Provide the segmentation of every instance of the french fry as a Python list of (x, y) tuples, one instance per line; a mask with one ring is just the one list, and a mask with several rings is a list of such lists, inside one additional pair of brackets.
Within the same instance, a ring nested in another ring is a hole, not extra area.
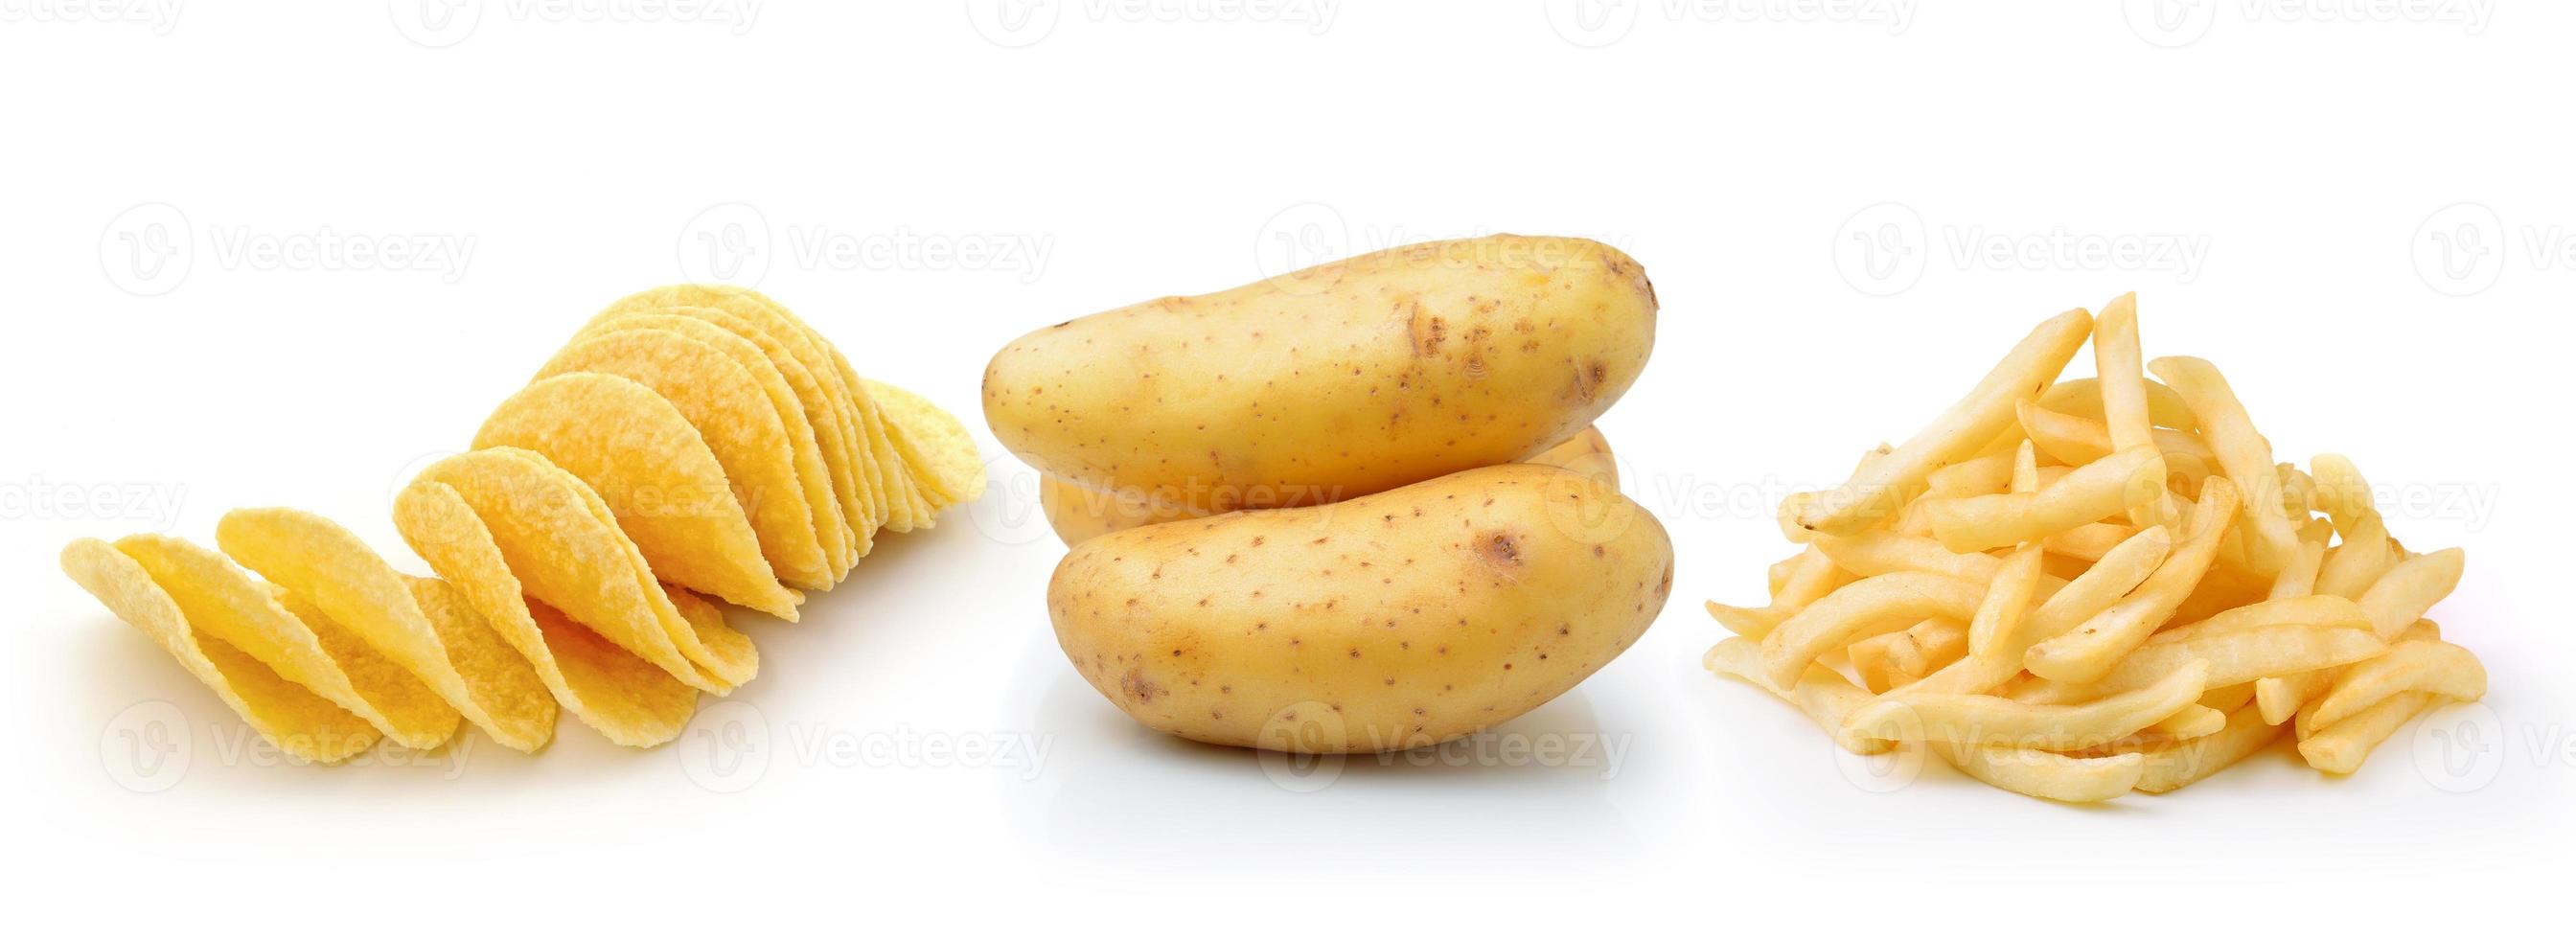
[(2141, 784), (2148, 766), (2147, 758), (2138, 754), (2122, 754), (2100, 757), (2079, 757), (2040, 750), (1966, 745), (1937, 741), (1932, 749), (1965, 774), (2000, 789), (2022, 795), (2069, 803), (2092, 803), (2106, 801), (2128, 793)]
[[(1720, 641), (1705, 654), (1702, 666), (1717, 674), (1728, 676), (1750, 683), (1799, 708), (1820, 726), (1830, 731), (1838, 729), (1849, 712), (1868, 702), (1871, 696), (1842, 676), (1821, 665), (1811, 665), (1792, 686), (1773, 682), (1764, 667), (1759, 643), (1738, 636)], [(1872, 739), (1859, 742), (1858, 755), (1874, 755), (1894, 749), (1894, 741)]]
[(2372, 632), (2357, 606), (2340, 598), (2310, 597), (2267, 602), (2234, 610), (2205, 621), (2157, 634), (2141, 645), (2098, 681), (2082, 684), (2040, 681), (2016, 690), (2015, 699), (2037, 703), (2080, 701), (2149, 685), (2194, 662), (2208, 662), (2212, 685), (2231, 688), (2267, 677), (2334, 667), (2367, 660), (2385, 652), (2388, 646)]
[(1910, 686), (1908, 690), (1923, 693), (1985, 694), (2021, 673), (2024, 656), (2030, 647), (2085, 622), (2118, 601), (2151, 576), (2172, 550), (2173, 543), (2168, 530), (2157, 526), (2134, 536), (2019, 621), (2002, 637), (1980, 652), (1972, 631), (1970, 656)]
[(2301, 756), (2313, 769), (2340, 775), (2354, 773), (2378, 746), (2405, 724), (2447, 702), (2439, 695), (2428, 692), (2405, 692), (2384, 699), (2299, 742), (2298, 749)]
[(2302, 738), (2312, 738), (2317, 730), (2328, 728), (2390, 697), (2407, 692), (2426, 692), (2454, 700), (2471, 701), (2484, 697), (2488, 677), (2481, 663), (2465, 648), (2439, 641), (2397, 642), (2383, 655), (2344, 670), (2324, 696), (2300, 716)]
[(2024, 667), (2036, 675), (2063, 682), (2080, 683), (2098, 680), (2173, 615), (2209, 568), (2219, 541), (2239, 509), (2236, 491), (2226, 481), (2213, 479), (2199, 504), (2191, 510), (2188, 535), (2150, 578), (2128, 597), (2069, 632), (2034, 645), (2025, 657)]
[[(2079, 378), (2057, 382), (2038, 398), (2038, 405), (2051, 411), (2096, 420), (2104, 419), (2105, 413), (2097, 378)], [(2156, 427), (2192, 433), (2197, 431), (2197, 421), (2182, 398), (2170, 388), (2150, 378), (2145, 380), (2150, 417)]]
[(1952, 551), (1977, 551), (2045, 538), (2118, 514), (2163, 492), (2164, 460), (2151, 446), (2130, 449), (2075, 469), (2039, 491), (1932, 500), (1923, 503), (1936, 539)]
[(2230, 713), (2226, 725), (2217, 733), (2189, 740), (2160, 742), (2135, 750), (2147, 763), (2135, 789), (2152, 794), (2169, 793), (2209, 777), (2266, 748), (2278, 739), (2284, 729), (2265, 723), (2255, 709), (2247, 705)]
[(2165, 357), (2151, 363), (2150, 368), (2189, 403), (2201, 426), (2202, 433), (2230, 480), (2238, 487), (2245, 503), (2244, 519), (2250, 531), (2247, 559), (2255, 573), (2269, 577), (2288, 564), (2297, 547), (2296, 530), (2281, 513), (2283, 503), (2281, 482), (2269, 443), (2259, 434), (2240, 401), (2219, 371), (2205, 360), (2187, 357)]
[(2035, 398), (2051, 384), (2080, 348), (2091, 331), (2092, 317), (2080, 308), (2060, 315), (2038, 326), (1967, 395), (1917, 435), (1834, 490), (1805, 505), (1797, 515), (1798, 527), (1813, 531), (1842, 534), (1861, 530), (1892, 514), (1899, 507), (1892, 496), (1921, 482), (1932, 470), (1970, 455), (2013, 424), (2015, 402)]
[(1831, 593), (1780, 624), (1761, 640), (1770, 679), (1784, 688), (1794, 682), (1804, 668), (1826, 652), (1880, 634), (1904, 629), (1936, 615), (1965, 620), (1972, 618), (1985, 590), (1981, 584), (1935, 574), (1903, 572), (1861, 579)]
[(2098, 746), (2127, 737), (2188, 708), (2199, 708), (2197, 700), (2207, 689), (2208, 666), (2200, 664), (2175, 671), (2152, 686), (2079, 704), (2031, 704), (1997, 696), (1890, 692), (1851, 712), (1842, 724), (1847, 733), (1871, 737), (1899, 727), (1899, 732), (1966, 745), (2027, 747), (2063, 752)]

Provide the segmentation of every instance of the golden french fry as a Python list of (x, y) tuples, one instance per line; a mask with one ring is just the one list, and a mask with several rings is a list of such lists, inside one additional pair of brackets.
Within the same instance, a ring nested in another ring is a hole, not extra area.
[(1982, 553), (1957, 553), (1933, 539), (1882, 531), (1871, 531), (1850, 535), (1817, 535), (1811, 543), (1838, 566), (1855, 576), (1867, 577), (1904, 571), (1933, 573), (1974, 581), (1991, 580), (2002, 563), (1999, 559)]
[(2146, 758), (2147, 766), (2135, 788), (2154, 795), (2174, 791), (2206, 778), (2273, 744), (2284, 729), (2265, 723), (2255, 708), (2242, 706), (2229, 714), (2225, 727), (2213, 734), (2188, 740), (2156, 742), (2134, 751)]
[(2031, 646), (2073, 628), (2112, 606), (2151, 576), (2172, 551), (2173, 543), (2168, 529), (2158, 527), (2142, 530), (2023, 618), (2007, 633), (1981, 652), (1972, 634), (1970, 655), (1907, 688), (1913, 692), (1973, 694), (1989, 692), (2021, 673), (2025, 654)]
[(1902, 572), (1860, 579), (1820, 599), (1782, 623), (1761, 640), (1770, 678), (1782, 687), (1794, 682), (1803, 669), (1824, 653), (1879, 634), (1901, 630), (1937, 615), (1965, 621), (1972, 618), (1985, 590), (1982, 584), (1951, 577), (1917, 572)]
[(2114, 548), (2135, 535), (2140, 529), (2109, 523), (2095, 522), (2049, 536), (2041, 542), (2044, 549), (2050, 555), (2097, 563)]
[(2394, 643), (2384, 655), (2345, 669), (2325, 695), (2300, 716), (2301, 736), (2306, 739), (2392, 696), (2408, 692), (2426, 692), (2454, 700), (2471, 701), (2484, 697), (2488, 675), (2473, 653), (2464, 648), (2437, 640)]
[[(2115, 445), (2106, 425), (2100, 421), (2051, 411), (2034, 402), (2023, 402), (2017, 409), (2018, 424), (2042, 453), (2067, 466), (2094, 462), (2127, 447)], [(2169, 473), (2195, 481), (2220, 471), (2213, 452), (2195, 435), (2158, 428), (2151, 431), (2143, 445), (2153, 446), (2166, 457)]]
[[(1852, 710), (1868, 702), (1870, 695), (1850, 683), (1848, 679), (1818, 664), (1808, 667), (1793, 686), (1785, 687), (1769, 679), (1758, 643), (1740, 636), (1720, 641), (1705, 655), (1702, 666), (1718, 674), (1734, 677), (1769, 692), (1795, 706), (1828, 731), (1837, 730)], [(1852, 752), (1866, 756), (1887, 752), (1895, 746), (1891, 740), (1865, 740)]]
[(2022, 795), (2070, 803), (2090, 803), (2106, 801), (2128, 793), (2139, 785), (2148, 766), (2146, 757), (2134, 753), (2097, 757), (2080, 757), (2041, 750), (1977, 746), (1935, 741), (1932, 750), (1970, 777), (2000, 789)]
[(1936, 538), (1951, 551), (1977, 551), (2047, 538), (2120, 513), (2163, 492), (2164, 460), (2152, 447), (2140, 447), (2079, 467), (2039, 491), (1924, 501), (1924, 508)]
[[(1921, 678), (1963, 657), (1967, 649), (1969, 625), (1958, 621), (1944, 618), (1932, 618), (1901, 633), (1891, 634), (1897, 640), (1888, 649), (1888, 659), (1894, 673), (1909, 681)], [(1987, 596), (1990, 602), (1996, 592), (1990, 586)]]
[(2151, 363), (2150, 368), (2189, 403), (2200, 424), (2203, 438), (2210, 446), (2229, 480), (2237, 485), (2244, 503), (2243, 518), (2249, 529), (2248, 560), (2254, 573), (2269, 577), (2289, 563), (2297, 548), (2296, 530), (2284, 515), (2281, 481), (2269, 444), (2260, 434), (2223, 376), (2207, 361), (2189, 357), (2165, 357)]
[(2160, 633), (2145, 641), (2098, 681), (2079, 684), (2041, 680), (2016, 689), (2015, 699), (2045, 704), (2078, 701), (2143, 687), (2195, 662), (2209, 663), (2211, 684), (2226, 689), (2263, 678), (2345, 665), (2381, 655), (2388, 647), (2371, 632), (2357, 605), (2336, 597), (2306, 597), (2267, 602), (2232, 610), (2211, 619)]
[[(2051, 411), (2096, 420), (2104, 419), (2105, 411), (2097, 378), (2080, 378), (2062, 381), (2053, 385), (2036, 400), (2039, 405)], [(2152, 379), (2145, 379), (2147, 401), (2151, 419), (2156, 427), (2191, 433), (2197, 431), (2197, 421), (2184, 400), (2170, 388)]]
[(2230, 482), (2214, 478), (2204, 490), (2204, 499), (2190, 511), (2189, 531), (2183, 542), (2136, 591), (2075, 629), (2032, 646), (2022, 663), (2032, 674), (2062, 682), (2083, 683), (2098, 680), (2175, 613), (2208, 569), (2221, 538), (2239, 509), (2238, 497)]
[(1927, 476), (1928, 496), (1942, 498), (1994, 494), (2005, 491), (2011, 480), (2014, 467), (2014, 453), (2007, 452), (1978, 456), (1934, 470)]
[(2327, 773), (2348, 774), (2356, 771), (2378, 745), (2415, 718), (2447, 703), (2440, 695), (2428, 692), (2403, 692), (2379, 701), (2300, 741), (2297, 750), (2311, 767)]
[[(2113, 299), (2096, 318), (2093, 340), (2106, 441), (2105, 453), (2145, 446), (2162, 447), (2164, 441), (2155, 434), (2148, 402), (2136, 316), (2136, 296), (2132, 292)], [(2154, 480), (2155, 494), (2150, 501), (2130, 507), (2129, 520), (2138, 526), (2179, 522), (2178, 507), (2164, 488), (2164, 478)], [(2196, 445), (2198, 441), (2186, 435), (2174, 435)]]
[(1759, 608), (1737, 607), (1708, 601), (1703, 605), (1712, 618), (1731, 631), (1751, 639), (1761, 640), (1780, 624), (1819, 599), (1849, 583), (1853, 579), (1820, 549), (1810, 546), (1798, 556), (1779, 589), (1775, 590), (1771, 605)]
[(2038, 326), (1965, 397), (1913, 438), (1831, 492), (1805, 505), (1797, 515), (1798, 528), (1843, 535), (1869, 527), (1898, 508), (1895, 495), (1921, 483), (1932, 470), (1969, 456), (2013, 424), (2015, 402), (2035, 397), (2054, 381), (2082, 345), (2092, 329), (2091, 315), (2080, 309), (2067, 312)]
[(2462, 549), (2452, 548), (2417, 556), (2400, 562), (2379, 579), (2356, 601), (2383, 639), (2393, 639), (2404, 629), (2423, 617), (2431, 608), (2455, 589), (2464, 571), (2465, 558)]
[(2398, 563), (2399, 558), (2382, 520), (2375, 512), (2358, 522), (2326, 559), (2316, 579), (2315, 592), (2357, 599)]
[(2127, 737), (2189, 708), (2199, 708), (2197, 701), (2207, 689), (2208, 665), (2198, 664), (2172, 672), (2151, 686), (2079, 704), (2032, 704), (1989, 695), (1927, 694), (1900, 690), (1878, 698), (1848, 714), (1843, 726), (1846, 733), (1867, 736), (1882, 734), (1892, 728), (1965, 745), (2010, 746), (2066, 752), (2104, 745)]

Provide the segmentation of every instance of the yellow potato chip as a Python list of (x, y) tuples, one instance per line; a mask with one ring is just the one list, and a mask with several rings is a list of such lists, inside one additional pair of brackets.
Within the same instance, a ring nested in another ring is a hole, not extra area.
[(985, 467), (971, 435), (957, 417), (907, 389), (867, 379), (863, 384), (872, 398), (878, 401), (889, 418), (889, 425), (902, 433), (896, 440), (899, 449), (908, 447), (907, 458), (930, 484), (926, 488), (937, 494), (932, 508), (941, 509), (980, 498), (986, 485)]
[(721, 467), (698, 432), (673, 405), (646, 386), (618, 376), (583, 372), (537, 380), (501, 404), (474, 437), (475, 448), (513, 447), (537, 454), (578, 478), (610, 508), (615, 522), (661, 578), (793, 621), (802, 597), (779, 583)]
[(813, 510), (796, 475), (794, 451), (774, 408), (738, 363), (709, 345), (670, 331), (629, 329), (578, 340), (557, 354), (539, 374), (539, 380), (565, 373), (580, 372), (615, 375), (640, 383), (671, 404), (697, 431), (716, 460), (737, 503), (745, 510), (763, 555), (780, 578), (807, 589), (827, 589), (835, 580), (817, 535)]
[(269, 588), (218, 553), (175, 537), (137, 534), (117, 541), (116, 549), (135, 560), (176, 604), (186, 623), (233, 646), (274, 670), (279, 676), (308, 689), (375, 726), (396, 743), (421, 751), (435, 748), (454, 735), (460, 714), (407, 670), (374, 649), (354, 631), (309, 609), (293, 613)]
[[(684, 650), (683, 635), (694, 645), (695, 632), (660, 588), (642, 554), (614, 523), (609, 511), (579, 479), (531, 451), (494, 447), (453, 456), (426, 467), (407, 489), (440, 483), (460, 497), (526, 593), (698, 690), (725, 694), (757, 668), (719, 659), (711, 666)], [(435, 542), (469, 540), (473, 529), (452, 513), (415, 513), (396, 519), (407, 540), (444, 575), (466, 587), (474, 586), (464, 576), (440, 566)], [(485, 601), (477, 604), (488, 618), (500, 619)]]
[[(552, 739), (556, 710), (530, 665), (479, 617), (450, 605), (434, 615), (416, 599), (424, 590), (392, 568), (353, 533), (328, 519), (291, 508), (231, 510), (217, 525), (217, 545), (223, 552), (285, 591), (281, 601), (308, 624), (321, 617), (351, 630), (373, 649), (418, 678), (450, 706), (504, 746), (532, 753)], [(315, 614), (296, 608), (308, 602)]]
[(750, 376), (768, 399), (793, 451), (797, 480), (813, 513), (817, 538), (835, 581), (846, 575), (855, 561), (853, 551), (860, 543), (836, 487), (831, 468), (834, 458), (843, 458), (837, 437), (832, 440), (834, 457), (828, 459), (813, 422), (777, 365), (754, 343), (715, 323), (682, 315), (640, 311), (605, 322), (584, 336), (597, 336), (632, 330), (670, 331), (709, 345), (728, 356)]
[(872, 458), (860, 445), (855, 416), (849, 413), (845, 402), (830, 395), (792, 349), (749, 320), (721, 310), (660, 301), (666, 288), (624, 298), (594, 318), (579, 335), (605, 330), (630, 317), (683, 316), (716, 326), (757, 347), (792, 389), (812, 428), (849, 526), (854, 555), (863, 557), (872, 545), (874, 531), (883, 524), (886, 511)]
[(443, 483), (421, 479), (399, 493), (394, 507), (397, 528), (459, 598), (480, 614), (528, 662), (561, 707), (620, 746), (649, 747), (676, 739), (695, 708), (697, 691), (666, 671), (528, 595), (487, 528), (459, 492)]
[(262, 737), (293, 758), (325, 764), (338, 763), (370, 748), (382, 734), (366, 721), (283, 676), (220, 638), (192, 627), (178, 605), (137, 561), (104, 541), (83, 538), (63, 550), (60, 564), (67, 575), (99, 600), (120, 619), (142, 630), (209, 688)]

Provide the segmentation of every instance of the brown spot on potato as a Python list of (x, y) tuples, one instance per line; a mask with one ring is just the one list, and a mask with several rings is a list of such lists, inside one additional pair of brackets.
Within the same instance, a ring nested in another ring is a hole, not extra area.
[(1131, 668), (1121, 678), (1120, 687), (1123, 694), (1141, 704), (1149, 704), (1162, 692), (1161, 688), (1143, 674), (1141, 668)]

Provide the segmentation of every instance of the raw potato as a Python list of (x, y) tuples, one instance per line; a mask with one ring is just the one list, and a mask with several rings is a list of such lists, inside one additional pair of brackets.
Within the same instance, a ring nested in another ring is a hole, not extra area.
[(1641, 266), (1618, 250), (1586, 239), (1498, 236), (1394, 248), (1199, 297), (1170, 297), (1077, 319), (1022, 336), (994, 356), (984, 377), (985, 417), (1002, 443), (1040, 471), (1096, 491), (1135, 491), (1205, 512), (1318, 504), (1371, 494), (1473, 468), (1522, 461), (1575, 434), (1613, 404), (1643, 369), (1655, 334), (1656, 300)]
[[(1182, 506), (1156, 502), (1136, 491), (1123, 494), (1094, 492), (1052, 476), (1040, 476), (1040, 504), (1051, 527), (1069, 547), (1102, 534), (1150, 524), (1206, 517), (1205, 513)], [(1557, 466), (1594, 476), (1615, 489), (1619, 484), (1614, 455), (1598, 427), (1588, 427), (1574, 437), (1525, 461), (1532, 464)]]
[(1661, 525), (1640, 507), (1590, 477), (1552, 467), (1508, 465), (1473, 470), (1332, 506), (1245, 513), (1113, 533), (1080, 544), (1059, 564), (1049, 590), (1050, 613), (1064, 651), (1089, 682), (1133, 718), (1155, 729), (1203, 742), (1312, 753), (1387, 751), (1436, 744), (1509, 720), (1565, 692), (1631, 645), (1660, 611), (1671, 589), (1672, 549)]

